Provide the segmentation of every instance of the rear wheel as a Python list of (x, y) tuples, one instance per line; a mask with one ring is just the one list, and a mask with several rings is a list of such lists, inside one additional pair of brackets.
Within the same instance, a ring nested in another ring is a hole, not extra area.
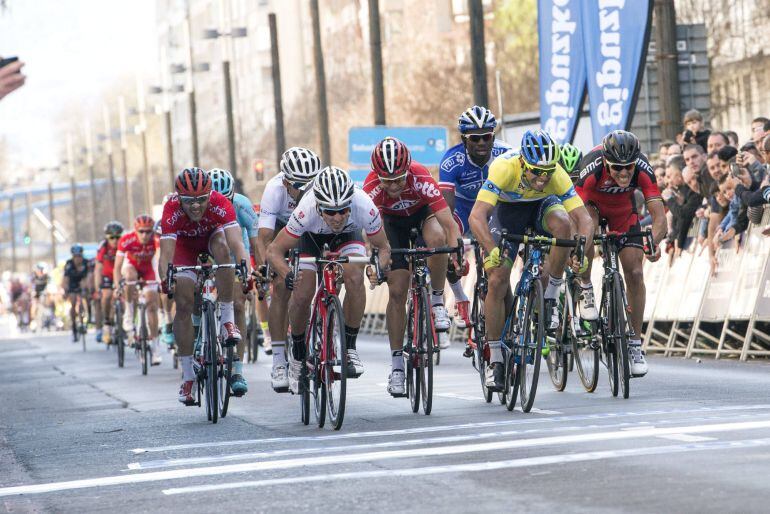
[(315, 418), (320, 429), (324, 426), (326, 418), (326, 390), (323, 384), (322, 373), (323, 367), (321, 363), (322, 356), (323, 332), (323, 321), (317, 315), (317, 311), (314, 309), (310, 324), (309, 341), (308, 348), (310, 365), (308, 368), (308, 379), (313, 398), (314, 410)]
[(229, 405), (229, 401), (231, 396), (231, 388), (230, 388), (234, 358), (234, 346), (229, 346), (224, 349), (225, 355), (224, 363), (220, 369), (221, 376), (219, 378), (219, 392), (221, 400), (220, 416), (223, 418), (226, 417)]
[(480, 297), (478, 292), (475, 292), (473, 306), (471, 316), (472, 325), (471, 329), (472, 333), (471, 337), (476, 347), (474, 355), (477, 370), (479, 372), (483, 398), (489, 404), (492, 399), (492, 392), (486, 386), (486, 380), (485, 373), (488, 363), (487, 358), (488, 350), (484, 348), (486, 347), (485, 328), (485, 318), (484, 314), (483, 301)]
[(523, 322), (521, 326), (523, 339), (522, 344), (517, 346), (520, 358), (518, 365), (518, 370), (521, 406), (524, 412), (529, 412), (534, 404), (539, 376), (542, 346), (544, 337), (545, 314), (542, 285), (539, 279), (533, 279), (528, 294)]
[(346, 399), (346, 383), (348, 368), (348, 362), (344, 328), (344, 320), (341, 306), (339, 300), (336, 296), (330, 296), (327, 308), (325, 328), (326, 332), (325, 342), (327, 349), (327, 361), (324, 366), (324, 383), (326, 387), (328, 414), (329, 420), (335, 430), (339, 430), (342, 426), (344, 418)]

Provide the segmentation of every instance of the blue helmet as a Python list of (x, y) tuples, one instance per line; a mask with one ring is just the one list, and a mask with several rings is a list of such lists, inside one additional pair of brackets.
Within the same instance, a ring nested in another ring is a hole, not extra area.
[(234, 198), (234, 181), (230, 172), (223, 169), (215, 168), (208, 171), (208, 173), (212, 182), (212, 188), (229, 199)]
[(560, 154), (559, 146), (551, 137), (548, 133), (542, 130), (531, 131), (527, 130), (523, 136), (521, 142), (521, 155), (528, 164), (535, 167), (544, 168), (555, 167), (559, 160)]
[(84, 252), (84, 249), (82, 245), (76, 243), (76, 244), (72, 245), (71, 248), (71, 253), (73, 256), (77, 255), (81, 255), (82, 256)]
[(466, 110), (459, 116), (458, 123), (458, 129), (460, 133), (465, 133), (471, 130), (478, 129), (488, 129), (493, 130), (496, 128), (497, 124), (495, 117), (490, 110), (482, 106), (474, 105)]

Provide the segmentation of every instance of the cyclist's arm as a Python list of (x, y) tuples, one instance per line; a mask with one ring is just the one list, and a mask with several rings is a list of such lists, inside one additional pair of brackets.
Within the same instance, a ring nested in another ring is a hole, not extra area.
[(224, 228), (224, 233), (228, 246), (237, 264), (245, 260), (247, 264), (247, 268), (250, 268), (250, 259), (243, 244), (242, 231), (240, 226), (236, 224), (236, 225)]
[(667, 224), (663, 202), (659, 199), (655, 199), (647, 202), (647, 207), (652, 217), (652, 222), (653, 240), (656, 246), (666, 237), (667, 231)]
[(290, 235), (284, 227), (277, 235), (267, 248), (266, 257), (272, 268), (282, 280), (287, 275), (290, 269), (284, 257), (288, 251), (296, 247), (300, 238)]
[(94, 276), (94, 289), (98, 290), (101, 286), (103, 273), (103, 265), (101, 262), (97, 261), (95, 265)]
[(586, 207), (582, 203), (568, 212), (569, 217), (577, 229), (577, 234), (586, 238), (586, 244), (591, 244), (587, 242), (593, 241), (594, 227), (592, 219)]
[(474, 236), (479, 242), (487, 254), (493, 249), (496, 245), (491, 233), (488, 220), (494, 210), (494, 205), (482, 200), (477, 200), (474, 205), (469, 217), (469, 225)]
[(373, 234), (367, 235), (367, 237), (372, 246), (378, 249), (379, 253), (378, 257), (381, 270), (385, 271), (389, 270), (391, 263), (391, 249), (385, 230), (380, 230)]
[[(249, 238), (249, 249), (250, 253), (254, 256), (254, 261), (259, 265), (258, 254), (258, 238), (255, 234), (255, 236)], [(264, 259), (261, 256), (260, 259)]]
[(267, 228), (259, 228), (258, 235), (256, 239), (256, 248), (255, 261), (258, 267), (266, 263), (267, 257), (267, 252), (268, 246), (274, 238), (275, 229)]
[[(158, 261), (158, 275), (161, 282), (166, 282), (167, 274), (168, 265), (173, 262), (175, 252), (176, 240), (173, 238), (168, 238), (161, 237), (160, 242), (160, 253)], [(116, 261), (116, 267), (117, 265), (117, 259)]]
[(117, 287), (120, 282), (122, 274), (122, 269), (125, 257), (125, 255), (121, 253), (117, 253), (115, 259), (113, 275), (113, 286)]
[(447, 246), (455, 246), (458, 239), (462, 237), (459, 232), (457, 224), (452, 216), (452, 212), (449, 208), (439, 209), (435, 214), (436, 219), (442, 227), (445, 233), (447, 241)]
[(454, 189), (451, 189), (442, 187), (441, 192), (447, 204), (450, 213), (454, 212), (455, 204), (455, 193)]

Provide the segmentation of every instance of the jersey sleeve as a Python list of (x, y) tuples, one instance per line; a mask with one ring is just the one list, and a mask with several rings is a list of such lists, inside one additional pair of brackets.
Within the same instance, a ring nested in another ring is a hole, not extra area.
[(418, 195), (421, 197), (423, 202), (428, 205), (431, 211), (435, 213), (445, 208), (449, 208), (439, 189), (439, 185), (427, 169), (420, 165), (416, 166), (412, 165), (415, 175), (419, 182), (417, 190)]
[(506, 187), (508, 182), (507, 177), (513, 174), (513, 170), (511, 170), (511, 165), (506, 157), (500, 156), (494, 160), (490, 166), (488, 177), (479, 191), (476, 201), (482, 201), (493, 206), (497, 204), (502, 191)]
[(116, 256), (124, 256), (127, 254), (128, 246), (127, 242), (129, 234), (124, 234), (120, 239), (118, 243), (116, 252)]
[(382, 188), (378, 176), (375, 171), (370, 171), (366, 178), (362, 189), (371, 200), (378, 208), (382, 206)]
[(439, 166), (439, 188), (443, 191), (450, 191), (454, 192), (456, 188), (456, 170), (457, 168), (455, 159), (455, 155), (450, 149), (443, 157)]
[(99, 247), (95, 257), (95, 260), (100, 263), (103, 263), (105, 254), (106, 252), (106, 246), (107, 246), (105, 242), (102, 242)]
[(241, 196), (238, 201), (237, 208), (238, 223), (246, 232), (248, 238), (256, 237), (258, 230), (258, 216), (248, 199)]
[(361, 195), (361, 199), (356, 208), (357, 221), (368, 237), (381, 231), (383, 226), (380, 211), (368, 195)]
[(554, 185), (554, 192), (561, 202), (567, 212), (570, 212), (575, 209), (584, 205), (583, 201), (576, 191), (568, 174), (562, 169), (562, 168), (558, 167), (550, 182)]
[(651, 166), (645, 157), (640, 157), (637, 162), (638, 176), (637, 184), (647, 202), (658, 199), (663, 199), (657, 185), (657, 181)]
[(177, 240), (177, 231), (176, 222), (179, 218), (179, 214), (176, 213), (178, 201), (169, 200), (164, 204), (163, 211), (161, 218), (161, 239), (168, 239)]
[(276, 186), (274, 182), (270, 181), (266, 186), (263, 194), (260, 206), (260, 213), (258, 221), (258, 229), (266, 229), (275, 230), (278, 215), (281, 209), (280, 200), (283, 196)]

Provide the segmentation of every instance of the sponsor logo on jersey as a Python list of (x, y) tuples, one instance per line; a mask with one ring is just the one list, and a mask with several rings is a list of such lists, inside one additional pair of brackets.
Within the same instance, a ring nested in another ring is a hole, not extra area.
[(417, 200), (404, 199), (400, 199), (387, 208), (395, 211), (402, 210), (406, 210), (413, 206), (417, 204)]
[(218, 206), (210, 204), (210, 208), (212, 212), (218, 216), (223, 218), (225, 217), (227, 213), (226, 209), (220, 206)]
[(305, 217), (305, 213), (302, 211), (301, 211), (297, 214), (297, 218), (299, 219), (303, 219)]
[(602, 165), (603, 158), (600, 154), (596, 159), (588, 163), (585, 168), (580, 171), (579, 179), (583, 179), (596, 170), (597, 167)]
[(422, 195), (431, 198), (435, 198), (440, 196), (440, 191), (435, 187), (433, 183), (429, 182), (419, 182), (419, 181), (415, 183), (414, 189), (422, 193)]

